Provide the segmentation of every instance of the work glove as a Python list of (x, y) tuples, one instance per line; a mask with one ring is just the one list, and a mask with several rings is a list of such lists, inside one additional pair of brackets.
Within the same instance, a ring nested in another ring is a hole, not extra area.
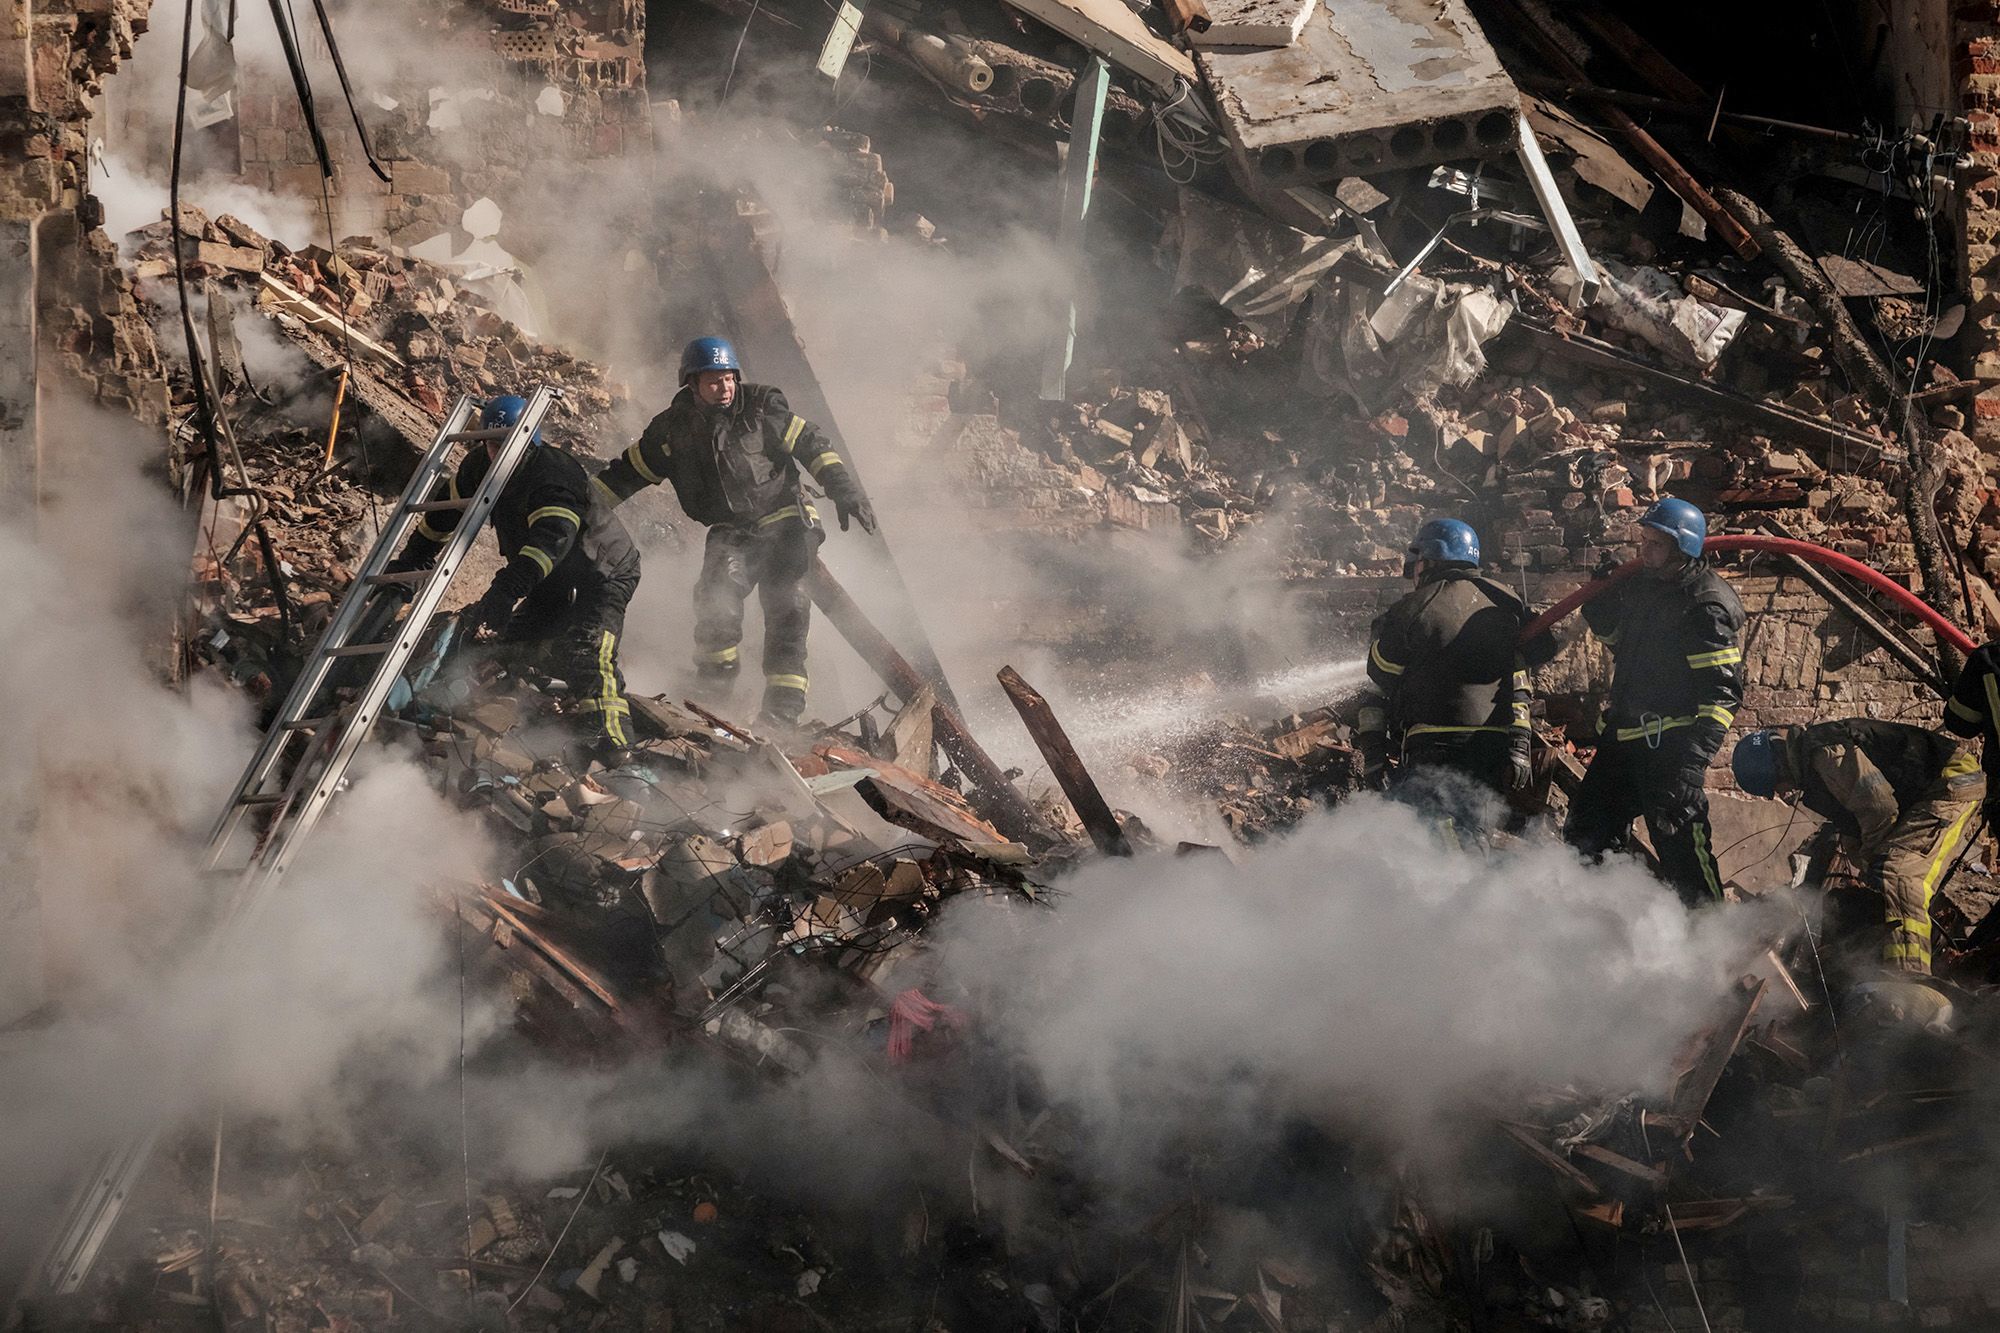
[(469, 633), (476, 638), (482, 630), (490, 630), (495, 637), (503, 636), (511, 624), (517, 599), (511, 588), (497, 581), (483, 596), (465, 612), (464, 623)]
[(1607, 578), (1624, 563), (1615, 552), (1606, 549), (1591, 570), (1593, 580), (1602, 580)]
[(1524, 731), (1511, 737), (1508, 755), (1508, 764), (1505, 776), (1507, 790), (1511, 793), (1525, 792), (1533, 784), (1533, 767), (1531, 757), (1532, 738)]
[(877, 519), (871, 503), (866, 497), (857, 495), (851, 498), (835, 497), (837, 513), (842, 532), (849, 530), (851, 520), (858, 521), (865, 532), (871, 534), (877, 532)]
[(1668, 771), (1664, 780), (1665, 788), (1661, 794), (1660, 807), (1675, 828), (1683, 827), (1692, 817), (1704, 798), (1709, 752), (1696, 749), (1684, 753), (1681, 761)]

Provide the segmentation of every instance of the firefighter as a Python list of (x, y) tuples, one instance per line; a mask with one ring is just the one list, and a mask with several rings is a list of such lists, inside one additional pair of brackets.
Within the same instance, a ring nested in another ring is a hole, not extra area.
[(1948, 699), (1944, 720), (1951, 732), (1961, 737), (1982, 739), (1985, 770), (1990, 780), (2000, 768), (2000, 640), (1982, 646), (1969, 657), (1959, 674)]
[(1864, 870), (1869, 887), (1881, 895), (1883, 935), (1880, 959), (1891, 971), (1929, 975), (1932, 967), (1930, 901), (1986, 795), (1987, 783), (1976, 756), (1951, 736), (1909, 724), (1858, 718), (1753, 732), (1740, 739), (1731, 762), (1738, 785), (1748, 794), (1768, 798), (1795, 791), (1801, 804), (1827, 819), (1841, 837), (1843, 849)]
[(1400, 755), (1397, 782), (1429, 803), (1442, 803), (1450, 823), (1468, 819), (1477, 827), (1494, 804), (1466, 799), (1464, 789), (1436, 781), (1436, 770), (1459, 774), (1498, 795), (1522, 790), (1531, 782), (1528, 676), (1517, 641), (1528, 615), (1521, 602), (1501, 585), (1479, 575), (1480, 548), (1476, 531), (1458, 519), (1432, 518), (1420, 525), (1406, 553), (1404, 572), (1417, 586), (1375, 621), (1366, 666), (1371, 685), (1362, 698), (1358, 739), (1369, 785), (1381, 786), (1392, 749)]
[(1584, 604), (1584, 620), (1613, 653), (1614, 673), (1594, 757), (1573, 801), (1564, 837), (1588, 855), (1600, 856), (1624, 838), (1634, 817), (1644, 817), (1665, 877), (1690, 906), (1722, 899), (1705, 788), (1706, 771), (1731, 725), (1742, 694), (1741, 606), (1735, 594), (1702, 557), (1707, 521), (1695, 505), (1668, 496), (1651, 505), (1640, 518), (1638, 537), (1642, 571)]
[[(566, 682), (573, 712), (584, 720), (601, 753), (612, 759), (630, 744), (630, 713), (617, 658), (625, 611), (641, 577), (639, 553), (608, 505), (594, 497), (589, 473), (573, 454), (543, 445), (539, 429), (494, 503), (490, 519), (505, 565), (482, 596), (461, 618), (461, 631), (476, 638), (486, 631), (507, 644), (554, 643), (559, 647), (551, 668)], [(458, 522), (458, 511), (447, 509), (426, 513), (390, 570), (429, 568)], [(429, 499), (454, 501), (473, 494), (498, 454), (498, 439), (469, 449), (456, 472)], [(513, 428), (528, 408), (526, 399), (508, 394), (488, 401), (480, 417), (483, 429)]]
[(687, 344), (680, 361), (680, 389), (667, 409), (652, 419), (636, 443), (598, 475), (597, 483), (610, 504), (621, 503), (646, 486), (669, 481), (688, 517), (709, 527), (702, 568), (694, 593), (696, 669), (707, 684), (725, 691), (737, 676), (744, 605), (753, 587), (759, 594), (765, 618), (763, 721), (794, 725), (803, 714), (808, 686), (806, 655), (811, 603), (804, 583), (825, 534), (816, 509), (805, 497), (801, 473), (810, 474), (834, 502), (843, 532), (856, 520), (866, 533), (876, 531), (876, 514), (855, 478), (818, 427), (791, 412), (783, 393), (773, 387), (743, 382), (736, 352), (724, 338), (702, 337)]

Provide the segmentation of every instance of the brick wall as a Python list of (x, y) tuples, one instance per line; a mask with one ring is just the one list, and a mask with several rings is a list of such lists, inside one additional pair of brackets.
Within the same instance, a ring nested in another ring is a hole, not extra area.
[[(1971, 127), (1971, 159), (1960, 172), (1957, 208), (1961, 266), (1969, 302), (1966, 341), (1973, 375), (2000, 377), (2000, 1), (1970, 0), (1955, 6), (1951, 70), (1958, 98)], [(1989, 452), (2000, 451), (2000, 389), (1975, 398), (1973, 426), (1974, 439)]]

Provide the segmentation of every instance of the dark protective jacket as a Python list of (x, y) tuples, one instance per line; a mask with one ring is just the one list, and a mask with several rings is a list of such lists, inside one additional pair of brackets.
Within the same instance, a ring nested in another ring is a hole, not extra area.
[(1695, 560), (1677, 577), (1663, 579), (1641, 574), (1626, 579), (1583, 605), (1584, 620), (1613, 653), (1614, 675), (1601, 740), (1658, 740), (1686, 728), (1686, 741), (1703, 760), (1713, 756), (1734, 718), (1743, 690), (1741, 635), (1745, 615), (1732, 588), (1702, 560)]
[(1787, 770), (1801, 788), (1801, 803), (1871, 848), (1880, 844), (1901, 814), (1926, 797), (1949, 768), (1970, 774), (1973, 762), (1960, 742), (1948, 735), (1914, 725), (1864, 718), (1836, 720), (1795, 729), (1786, 739)]
[(1970, 656), (1955, 683), (1948, 701), (1944, 719), (1946, 726), (1957, 736), (1983, 739), (1983, 761), (1988, 775), (2000, 775), (2000, 642), (1984, 644)]
[(801, 467), (838, 503), (857, 502), (863, 494), (853, 475), (817, 426), (792, 413), (783, 394), (774, 387), (745, 383), (728, 410), (702, 407), (689, 387), (683, 387), (666, 410), (654, 417), (636, 443), (598, 475), (597, 482), (609, 504), (621, 503), (649, 484), (670, 483), (687, 516), (702, 524), (752, 527), (794, 517), (817, 517), (802, 495)]
[(1364, 700), (1361, 730), (1385, 731), (1405, 742), (1421, 737), (1490, 732), (1525, 735), (1531, 726), (1528, 679), (1517, 641), (1528, 612), (1514, 595), (1469, 567), (1426, 568), (1417, 587), (1379, 617), (1373, 627), (1366, 672), (1379, 693), (1379, 701)]
[[(493, 506), (489, 521), (507, 564), (493, 584), (518, 600), (551, 575), (577, 583), (593, 575), (636, 579), (640, 556), (623, 526), (611, 513), (609, 504), (594, 496), (590, 474), (576, 457), (552, 446), (529, 447)], [(459, 520), (459, 510), (441, 510), (425, 514), (394, 567), (418, 568), (430, 565)], [(471, 448), (455, 473), (430, 498), (434, 500), (465, 498), (474, 492), (492, 465), (486, 448)]]

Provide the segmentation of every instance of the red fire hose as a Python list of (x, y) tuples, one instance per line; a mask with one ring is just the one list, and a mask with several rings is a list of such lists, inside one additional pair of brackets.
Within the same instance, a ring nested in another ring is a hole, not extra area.
[[(1704, 545), (1705, 552), (1748, 550), (1787, 555), (1831, 568), (1861, 580), (1922, 619), (1945, 641), (1969, 656), (1978, 646), (1960, 628), (1909, 591), (1872, 568), (1828, 548), (1795, 539), (1750, 535), (1728, 535), (1708, 538)], [(1547, 630), (1585, 602), (1642, 568), (1636, 558), (1612, 571), (1607, 577), (1584, 584), (1532, 620), (1521, 633), (1523, 644)]]

